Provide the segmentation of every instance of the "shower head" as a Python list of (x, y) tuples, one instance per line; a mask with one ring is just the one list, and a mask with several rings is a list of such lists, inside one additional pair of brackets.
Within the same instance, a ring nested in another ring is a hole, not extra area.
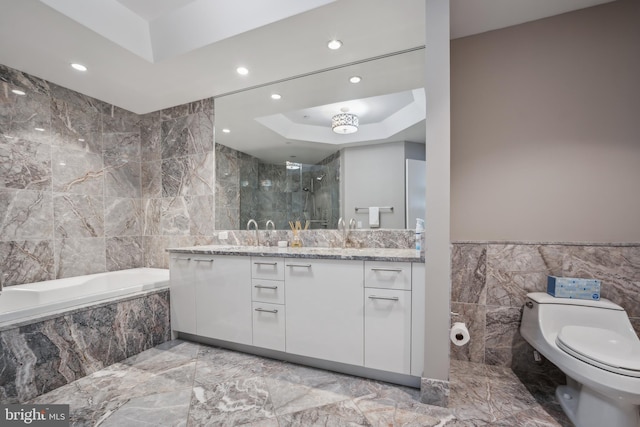
[(321, 175), (316, 177), (316, 180), (321, 181), (322, 181), (322, 180), (326, 175), (327, 174), (323, 174)]

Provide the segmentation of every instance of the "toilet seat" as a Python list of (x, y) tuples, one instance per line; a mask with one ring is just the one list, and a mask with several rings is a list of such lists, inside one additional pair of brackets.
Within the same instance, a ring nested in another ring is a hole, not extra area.
[(557, 346), (567, 353), (585, 362), (611, 372), (623, 375), (640, 378), (640, 340), (627, 338), (614, 331), (600, 328), (570, 325), (563, 327), (558, 334), (556, 341)]

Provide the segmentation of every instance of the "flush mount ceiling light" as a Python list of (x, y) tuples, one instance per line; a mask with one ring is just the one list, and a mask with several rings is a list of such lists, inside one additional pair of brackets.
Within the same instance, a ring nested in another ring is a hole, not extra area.
[(302, 165), (299, 163), (294, 162), (286, 161), (286, 169), (291, 170), (296, 170), (300, 169)]
[(231, 132), (230, 129), (226, 128), (223, 128), (222, 131), (224, 133), (229, 133)]
[(340, 134), (349, 134), (357, 132), (359, 124), (358, 116), (348, 113), (340, 113), (332, 117), (332, 128), (333, 132)]
[(236, 69), (236, 70), (238, 74), (242, 75), (246, 75), (250, 72), (249, 71), (246, 67), (241, 66)]
[(353, 76), (348, 80), (352, 83), (357, 83), (361, 82), (362, 78), (359, 76)]
[(343, 43), (339, 40), (334, 40), (336, 39), (329, 41), (327, 45), (329, 49), (334, 50), (335, 50), (339, 49), (342, 45)]
[(83, 72), (87, 71), (87, 67), (81, 64), (77, 63), (73, 63), (69, 65), (77, 71), (81, 71)]
[(283, 97), (279, 94), (275, 93), (271, 95), (271, 98), (274, 100), (279, 100)]

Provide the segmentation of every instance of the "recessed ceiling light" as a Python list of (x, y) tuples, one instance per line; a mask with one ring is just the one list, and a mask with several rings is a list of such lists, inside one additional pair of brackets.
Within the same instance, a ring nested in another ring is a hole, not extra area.
[(348, 80), (352, 83), (357, 83), (361, 82), (362, 78), (359, 76), (353, 76)]
[(246, 67), (241, 66), (236, 69), (237, 73), (241, 75), (246, 75), (250, 72), (249, 71)]
[(271, 98), (275, 100), (280, 100), (282, 98), (280, 94), (275, 93), (271, 95)]
[(79, 138), (78, 141), (81, 142), (85, 142), (85, 139), (83, 138)]
[(231, 132), (230, 129), (226, 128), (223, 128), (222, 131), (224, 133), (229, 133)]
[(24, 96), (22, 95), (26, 95), (27, 94), (23, 91), (18, 89), (13, 89), (12, 92), (13, 93), (17, 95)]
[(81, 64), (77, 63), (72, 63), (71, 66), (73, 68), (76, 70), (81, 71), (87, 71), (87, 67)]
[(40, 132), (44, 132), (46, 130), (43, 128), (37, 127), (33, 129), (35, 129), (35, 130)]
[(336, 39), (329, 41), (327, 45), (329, 49), (333, 50), (337, 50), (338, 49), (342, 46), (342, 42), (339, 40), (334, 40)]

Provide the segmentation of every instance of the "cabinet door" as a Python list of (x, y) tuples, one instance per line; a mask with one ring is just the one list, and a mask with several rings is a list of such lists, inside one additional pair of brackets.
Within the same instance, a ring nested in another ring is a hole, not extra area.
[(197, 334), (206, 337), (246, 344), (252, 344), (251, 284), (251, 273), (249, 257), (239, 256), (200, 256), (193, 258), (196, 292), (196, 302)]
[(170, 258), (170, 295), (171, 329), (177, 331), (188, 333), (196, 333), (196, 305), (195, 286), (190, 255), (172, 254)]
[(363, 261), (315, 260), (299, 260), (289, 259), (285, 261), (286, 305), (286, 351), (295, 354), (356, 365), (363, 365)]
[(409, 374), (411, 366), (411, 291), (365, 288), (365, 343), (364, 366), (381, 370)]

